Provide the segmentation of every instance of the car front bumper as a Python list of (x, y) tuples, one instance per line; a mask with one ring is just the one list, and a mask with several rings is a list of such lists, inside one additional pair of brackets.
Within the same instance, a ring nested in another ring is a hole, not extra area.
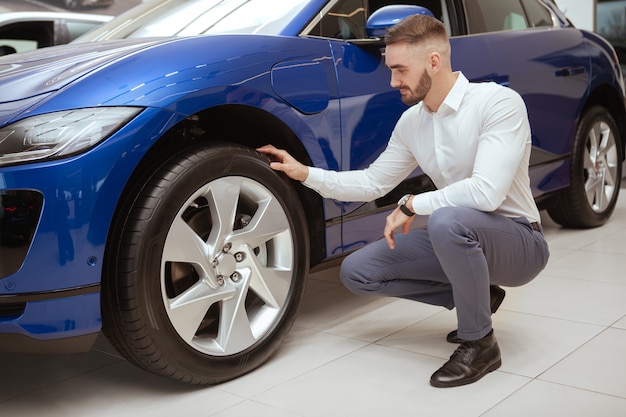
[(0, 295), (0, 352), (39, 353), (57, 353), (84, 352), (89, 350), (92, 346), (101, 329), (100, 294), (100, 285), (94, 285), (70, 290), (47, 293), (14, 296)]

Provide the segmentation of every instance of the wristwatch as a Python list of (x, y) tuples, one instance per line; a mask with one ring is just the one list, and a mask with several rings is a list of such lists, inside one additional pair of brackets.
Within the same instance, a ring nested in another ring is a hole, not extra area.
[(397, 204), (401, 211), (406, 215), (410, 217), (415, 215), (415, 213), (406, 206), (406, 204), (412, 195), (413, 194), (406, 194), (399, 200)]

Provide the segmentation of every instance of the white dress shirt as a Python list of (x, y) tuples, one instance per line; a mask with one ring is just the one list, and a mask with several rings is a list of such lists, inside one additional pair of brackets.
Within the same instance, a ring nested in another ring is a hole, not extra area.
[(418, 166), (429, 176), (438, 189), (416, 195), (411, 202), (413, 211), (421, 215), (428, 215), (438, 208), (448, 206), (465, 207), (487, 212), (496, 212), (508, 217), (525, 217), (531, 222), (539, 222), (540, 216), (531, 192), (528, 170), (531, 147), (531, 136), (526, 107), (521, 97), (512, 89), (493, 83), (471, 83), (459, 71), (456, 82), (436, 113), (430, 112), (422, 102), (411, 107), (403, 113), (395, 127), (386, 149), (367, 169), (338, 172), (311, 167), (304, 184), (326, 197), (346, 201), (369, 201), (384, 196), (402, 181)]

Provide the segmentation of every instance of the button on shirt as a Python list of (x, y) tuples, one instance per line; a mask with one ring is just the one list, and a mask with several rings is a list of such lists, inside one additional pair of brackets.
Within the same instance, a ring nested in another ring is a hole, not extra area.
[(471, 83), (459, 71), (456, 82), (437, 111), (431, 113), (422, 101), (405, 111), (396, 125), (386, 149), (369, 167), (363, 170), (337, 172), (311, 167), (304, 184), (326, 197), (349, 201), (369, 201), (384, 196), (402, 181), (418, 166), (429, 176), (438, 189), (415, 195), (412, 201), (413, 211), (422, 215), (428, 215), (438, 208), (449, 206), (472, 208), (487, 212), (496, 212), (508, 217), (525, 217), (531, 222), (540, 222), (539, 213), (531, 193), (528, 169), (531, 147), (531, 136), (526, 107), (521, 97), (513, 90), (494, 83)]

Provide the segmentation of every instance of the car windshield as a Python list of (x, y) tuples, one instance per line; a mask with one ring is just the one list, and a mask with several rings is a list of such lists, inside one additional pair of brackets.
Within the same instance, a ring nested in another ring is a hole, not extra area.
[(307, 4), (308, 0), (148, 0), (76, 40), (73, 43), (91, 42), (110, 39), (173, 36), (188, 36), (217, 33), (244, 33), (279, 34), (290, 22), (293, 17)]

